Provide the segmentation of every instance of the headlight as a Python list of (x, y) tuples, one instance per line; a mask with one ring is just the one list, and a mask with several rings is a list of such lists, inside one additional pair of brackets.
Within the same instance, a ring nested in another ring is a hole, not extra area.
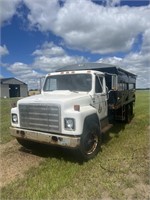
[(72, 118), (66, 118), (64, 119), (65, 129), (70, 130), (75, 130), (75, 120)]
[(17, 114), (12, 114), (12, 122), (14, 123), (18, 123), (18, 118)]

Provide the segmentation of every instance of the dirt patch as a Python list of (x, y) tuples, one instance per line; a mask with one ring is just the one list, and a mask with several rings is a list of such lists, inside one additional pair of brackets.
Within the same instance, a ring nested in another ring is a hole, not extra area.
[(32, 153), (31, 151), (27, 151), (22, 147), (18, 143), (16, 140), (13, 140), (5, 144), (0, 145), (0, 162), (1, 169), (0, 177), (1, 179), (0, 183), (0, 187), (2, 187), (6, 185), (15, 179), (24, 177), (24, 173), (32, 167), (34, 167), (38, 166), (41, 161), (45, 159), (43, 158), (33, 154)]

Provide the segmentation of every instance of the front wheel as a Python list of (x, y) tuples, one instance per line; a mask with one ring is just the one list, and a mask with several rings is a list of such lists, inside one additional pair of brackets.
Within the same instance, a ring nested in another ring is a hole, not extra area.
[(100, 129), (98, 125), (96, 124), (91, 124), (93, 125), (89, 125), (85, 127), (83, 133), (81, 137), (80, 145), (80, 149), (79, 150), (82, 158), (87, 161), (88, 160), (89, 160), (95, 157), (100, 150), (101, 148), (101, 138)]

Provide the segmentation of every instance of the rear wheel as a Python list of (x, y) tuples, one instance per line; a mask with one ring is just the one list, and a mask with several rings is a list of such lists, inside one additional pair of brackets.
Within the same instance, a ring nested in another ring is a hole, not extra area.
[(130, 123), (132, 119), (133, 115), (133, 103), (129, 103), (131, 104), (127, 104), (126, 107), (125, 121), (126, 123)]
[(80, 153), (82, 157), (84, 160), (88, 160), (94, 158), (100, 150), (101, 148), (101, 138), (100, 129), (98, 125), (97, 124), (93, 124), (91, 125), (86, 125), (84, 129), (83, 133), (81, 137), (80, 146)]

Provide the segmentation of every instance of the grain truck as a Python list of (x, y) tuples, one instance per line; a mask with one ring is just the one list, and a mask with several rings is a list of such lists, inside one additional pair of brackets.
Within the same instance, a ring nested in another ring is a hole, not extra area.
[(69, 148), (77, 149), (82, 159), (87, 160), (94, 158), (101, 149), (102, 137), (103, 134), (110, 129), (116, 120), (129, 123), (133, 115), (133, 108), (135, 101), (136, 75), (114, 65), (99, 63), (85, 63), (83, 64), (77, 64), (64, 67), (57, 69), (57, 70), (46, 75), (41, 94), (21, 99), (17, 102), (17, 106), (11, 109), (11, 135), (15, 137), (20, 144), (26, 148), (31, 148), (34, 144), (38, 145), (40, 143), (59, 146)]

